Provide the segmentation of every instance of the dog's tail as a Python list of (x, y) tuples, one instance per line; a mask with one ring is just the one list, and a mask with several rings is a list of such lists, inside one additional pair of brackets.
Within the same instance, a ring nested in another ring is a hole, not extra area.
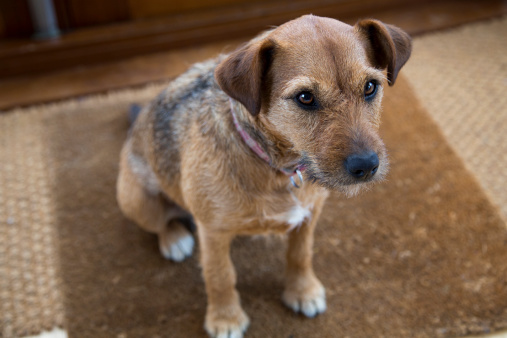
[(134, 103), (130, 105), (128, 115), (130, 126), (133, 126), (136, 120), (142, 109), (141, 105), (137, 104), (138, 103)]

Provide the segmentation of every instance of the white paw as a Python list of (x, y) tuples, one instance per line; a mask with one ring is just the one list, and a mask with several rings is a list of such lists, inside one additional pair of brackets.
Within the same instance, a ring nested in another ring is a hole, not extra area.
[(229, 312), (227, 316), (223, 316), (223, 317), (218, 314), (208, 314), (206, 320), (205, 324), (205, 328), (210, 337), (215, 338), (243, 338), (244, 334), (249, 326), (249, 321), (248, 317), (241, 308), (240, 308), (235, 311)]
[(300, 312), (307, 317), (312, 318), (326, 311), (326, 307), (325, 290), (320, 284), (319, 286), (310, 291), (304, 292), (295, 292), (286, 290), (283, 295), (283, 300), (286, 305), (287, 306), (297, 313)]
[(189, 234), (178, 239), (169, 245), (160, 245), (160, 250), (163, 256), (167, 259), (177, 262), (181, 262), (186, 258), (191, 256), (192, 254), (195, 243), (193, 236)]
[(220, 331), (219, 331), (214, 335), (210, 335), (210, 337), (217, 338), (242, 338), (244, 337), (244, 333), (246, 330), (246, 326), (245, 329), (241, 328), (231, 328)]

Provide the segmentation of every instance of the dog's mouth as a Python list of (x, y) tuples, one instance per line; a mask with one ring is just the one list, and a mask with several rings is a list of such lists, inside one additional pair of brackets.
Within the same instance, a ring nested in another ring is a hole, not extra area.
[(378, 161), (378, 165), (374, 165), (373, 168), (368, 169), (361, 172), (361, 169), (353, 170), (347, 168), (346, 161), (341, 161), (343, 165), (338, 165), (330, 169), (326, 169), (317, 162), (306, 155), (303, 155), (298, 165), (305, 169), (304, 173), (306, 180), (330, 190), (337, 190), (345, 194), (349, 197), (355, 196), (361, 191), (370, 189), (376, 183), (383, 181), (388, 171), (389, 164), (386, 155), (382, 154)]

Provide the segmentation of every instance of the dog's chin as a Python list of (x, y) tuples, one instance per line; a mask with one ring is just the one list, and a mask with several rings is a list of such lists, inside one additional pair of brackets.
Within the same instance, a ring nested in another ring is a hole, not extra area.
[(308, 179), (308, 180), (329, 190), (339, 191), (349, 198), (356, 196), (362, 192), (370, 190), (374, 185), (384, 180), (389, 170), (389, 162), (387, 159), (385, 154), (383, 154), (380, 166), (376, 174), (367, 178), (354, 178), (343, 168), (329, 168), (321, 167), (317, 162), (313, 161), (307, 156), (303, 156), (300, 165), (302, 165), (306, 168), (305, 175)]
[(378, 174), (366, 180), (362, 179), (356, 179), (344, 174), (343, 176), (338, 175), (336, 176), (319, 175), (318, 177), (310, 177), (313, 182), (329, 190), (333, 190), (338, 191), (343, 194), (348, 198), (354, 197), (365, 191), (369, 190), (376, 184), (384, 180), (385, 174), (383, 173), (378, 173)]
[(334, 189), (339, 191), (344, 194), (347, 198), (351, 198), (356, 196), (360, 194), (362, 192), (370, 190), (373, 185), (374, 185), (376, 181), (374, 180), (375, 181), (371, 181), (358, 183), (346, 185), (341, 185)]

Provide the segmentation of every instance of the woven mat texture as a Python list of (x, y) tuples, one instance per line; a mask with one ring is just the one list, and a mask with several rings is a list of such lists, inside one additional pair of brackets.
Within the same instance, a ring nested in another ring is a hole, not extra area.
[(463, 159), (466, 166), (474, 175), (491, 199), (501, 210), (505, 220), (507, 219), (507, 154), (507, 17), (497, 20), (466, 26), (446, 32), (435, 33), (415, 39), (413, 56), (403, 71), (423, 105), (438, 124), (450, 144)]
[[(60, 222), (55, 192), (61, 181), (55, 179), (56, 167), (55, 159), (51, 152), (53, 132), (60, 133), (47, 127), (52, 118), (57, 118), (64, 112), (68, 112), (78, 120), (77, 116), (81, 116), (89, 105), (96, 116), (96, 108), (101, 106), (103, 101), (102, 96), (95, 96), (85, 104), (75, 100), (57, 104), (51, 104), (24, 109), (17, 109), (0, 115), (0, 337), (21, 337), (57, 327), (65, 327), (66, 319), (63, 294), (64, 288), (61, 277), (59, 253), (60, 237), (58, 226)], [(135, 91), (135, 98), (146, 101), (162, 88), (158, 85)], [(109, 105), (119, 98), (129, 96), (130, 90), (124, 93), (113, 95), (106, 100)], [(61, 163), (63, 170), (72, 170), (72, 161)], [(120, 102), (125, 103), (129, 98), (123, 98)], [(57, 128), (66, 128), (60, 123)]]
[[(314, 270), (327, 288), (328, 312), (310, 321), (287, 310), (280, 301), (285, 244), (281, 239), (259, 240), (240, 238), (233, 244), (232, 255), (238, 274), (238, 287), (244, 307), (252, 321), (247, 337), (443, 337), (492, 332), (507, 328), (507, 230), (497, 210), (447, 142), (438, 127), (420, 103), (408, 80), (402, 75), (394, 87), (386, 90), (382, 131), (391, 159), (389, 179), (365, 194), (348, 200), (334, 193), (328, 201), (316, 232)], [(197, 255), (180, 265), (166, 261), (159, 255), (155, 236), (144, 232), (121, 215), (114, 198), (119, 151), (127, 132), (126, 112), (131, 102), (145, 103), (162, 89), (159, 85), (9, 112), (0, 116), (0, 337), (19, 337), (62, 325), (72, 337), (206, 337), (203, 328), (206, 300)]]
[(64, 324), (63, 306), (60, 287), (58, 250), (53, 190), (54, 183), (48, 161), (47, 147), (43, 139), (45, 133), (38, 112), (26, 113), (20, 111), (0, 116), (0, 336), (10, 337)]

